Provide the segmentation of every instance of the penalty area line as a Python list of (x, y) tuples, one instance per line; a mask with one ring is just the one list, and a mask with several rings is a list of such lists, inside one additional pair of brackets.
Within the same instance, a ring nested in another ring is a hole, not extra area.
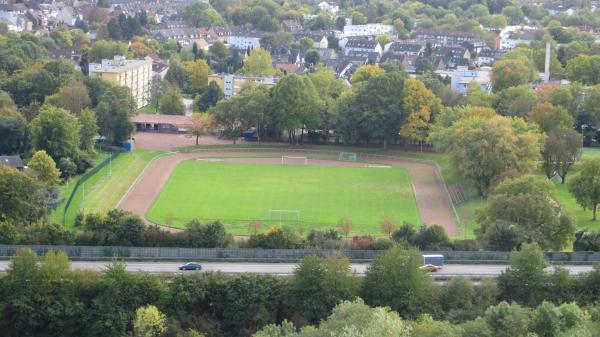
[(372, 168), (380, 168), (389, 169), (393, 166), (388, 165), (384, 165), (368, 164), (370, 165), (366, 165), (365, 167)]

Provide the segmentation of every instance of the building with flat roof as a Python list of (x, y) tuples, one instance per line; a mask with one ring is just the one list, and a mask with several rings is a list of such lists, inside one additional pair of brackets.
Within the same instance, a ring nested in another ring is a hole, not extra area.
[(116, 55), (113, 60), (109, 60), (103, 59), (101, 63), (89, 63), (89, 76), (98, 76), (112, 83), (129, 88), (136, 104), (137, 109), (143, 107), (149, 104), (150, 100), (150, 92), (152, 81), (152, 60), (128, 60), (123, 56)]
[(238, 94), (241, 90), (247, 86), (252, 85), (264, 85), (271, 87), (275, 85), (280, 78), (275, 77), (253, 76), (249, 76), (229, 74), (212, 74), (208, 76), (208, 82), (215, 81), (222, 89), (225, 97), (229, 98)]

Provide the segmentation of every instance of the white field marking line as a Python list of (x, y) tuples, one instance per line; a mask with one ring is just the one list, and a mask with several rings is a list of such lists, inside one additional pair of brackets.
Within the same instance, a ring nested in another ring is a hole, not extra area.
[(381, 165), (373, 164), (370, 164), (366, 165), (366, 167), (371, 168), (382, 168), (389, 169), (392, 167), (389, 165)]
[(223, 159), (213, 158), (209, 158), (203, 159), (205, 158), (200, 158), (195, 160), (197, 160), (197, 161), (214, 162), (222, 162), (226, 161)]
[(141, 172), (136, 179), (130, 186), (126, 192), (121, 198), (117, 204), (116, 208), (120, 208), (120, 206), (124, 199), (128, 196), (131, 191), (137, 184), (141, 179), (150, 165), (157, 159), (161, 157), (176, 154), (180, 152), (174, 151), (170, 151), (166, 153), (159, 154), (151, 159)]

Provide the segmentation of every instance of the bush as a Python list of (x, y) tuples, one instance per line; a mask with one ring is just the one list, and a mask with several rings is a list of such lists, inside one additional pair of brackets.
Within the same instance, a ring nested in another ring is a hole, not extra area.
[(302, 248), (302, 243), (296, 232), (289, 228), (279, 228), (274, 226), (265, 234), (251, 235), (246, 245), (250, 248), (277, 249), (291, 249)]
[(185, 240), (187, 241), (187, 245), (191, 247), (214, 248), (223, 248), (229, 246), (233, 240), (231, 235), (227, 233), (223, 225), (218, 221), (213, 222), (203, 225), (197, 220), (192, 220), (187, 225), (183, 235)]
[(600, 251), (600, 232), (597, 232), (581, 230), (576, 232), (575, 237), (576, 238), (573, 244), (573, 251)]

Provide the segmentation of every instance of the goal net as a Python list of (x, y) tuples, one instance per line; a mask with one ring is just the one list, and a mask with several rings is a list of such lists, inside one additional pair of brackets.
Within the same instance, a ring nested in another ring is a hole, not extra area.
[(268, 213), (268, 220), (271, 222), (279, 222), (279, 225), (286, 224), (300, 224), (300, 210), (282, 210), (270, 209)]
[(339, 160), (348, 161), (356, 161), (357, 159), (357, 155), (356, 153), (346, 152), (340, 152), (339, 155)]
[(282, 156), (281, 159), (281, 164), (299, 164), (304, 165), (308, 164), (308, 158), (304, 156)]

